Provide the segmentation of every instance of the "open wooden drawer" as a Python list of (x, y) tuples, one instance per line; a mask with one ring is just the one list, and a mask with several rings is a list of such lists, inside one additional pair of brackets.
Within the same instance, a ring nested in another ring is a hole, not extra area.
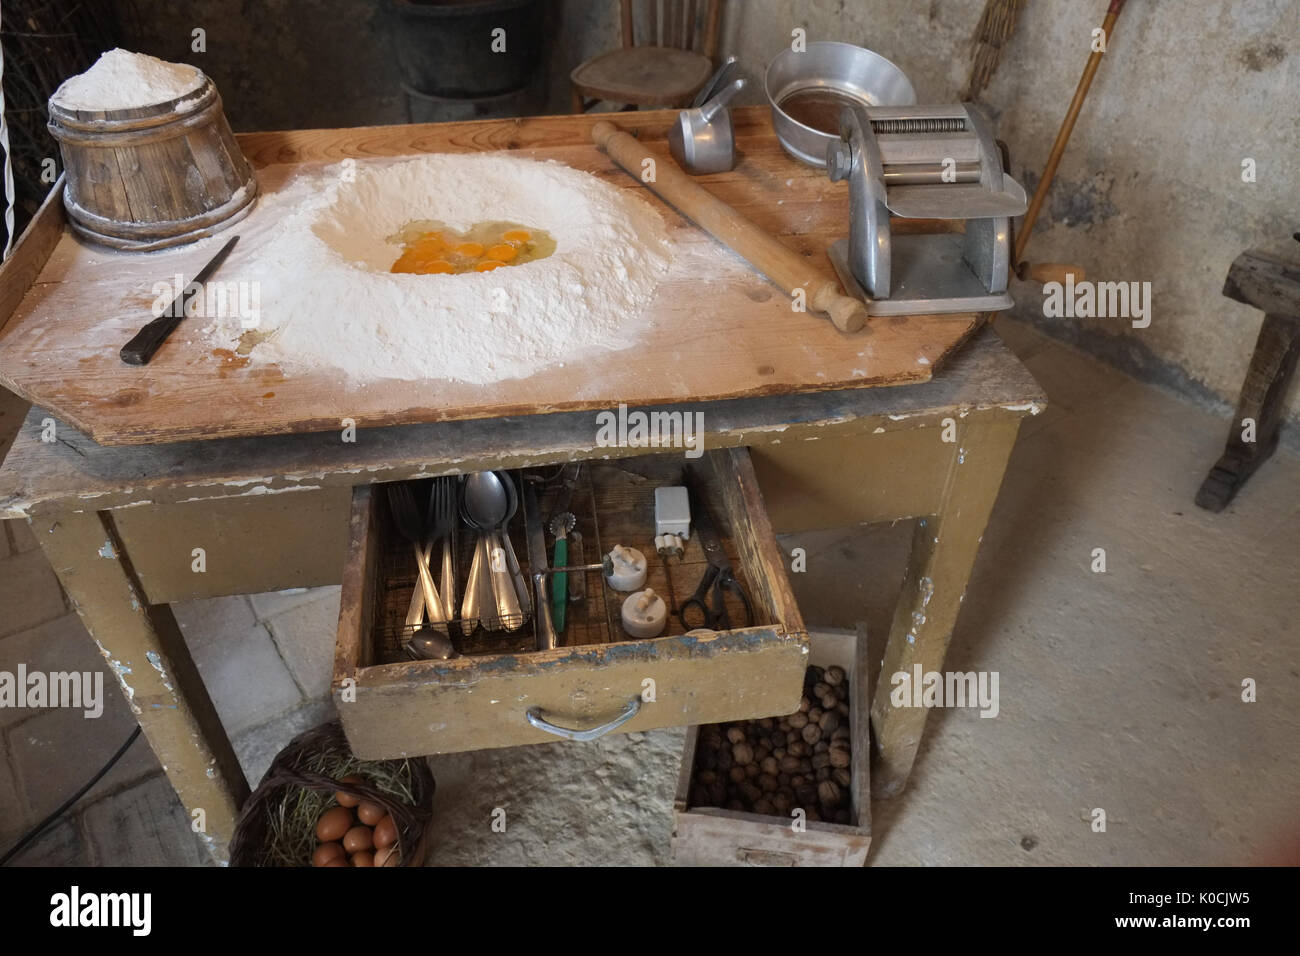
[[(333, 684), (335, 702), (352, 750), (363, 760), (552, 742), (568, 735), (540, 728), (549, 725), (598, 737), (605, 729), (625, 732), (789, 713), (799, 705), (809, 642), (762, 500), (747, 449), (713, 451), (691, 465), (704, 486), (708, 505), (734, 569), (753, 606), (754, 625), (721, 631), (686, 630), (672, 613), (663, 637), (634, 640), (622, 632), (618, 614), (624, 595), (609, 589), (598, 571), (586, 575), (587, 605), (564, 631), (555, 650), (537, 650), (531, 624), (513, 633), (478, 634), (456, 644), (463, 656), (443, 661), (405, 660), (392, 637), (389, 623), (410, 598), (409, 582), (394, 583), (392, 554), (411, 554), (389, 517), (380, 485), (354, 489), (348, 558), (344, 571)], [(684, 460), (676, 454), (586, 463), (587, 493), (575, 493), (572, 509), (587, 532), (586, 561), (596, 562), (617, 543), (641, 549), (649, 561), (649, 585), (663, 595), (670, 576), (677, 604), (694, 591), (707, 564), (694, 532), (680, 564), (673, 562), (667, 575), (653, 545), (653, 488), (678, 483)], [(515, 549), (528, 574), (522, 514), (511, 527)], [(594, 610), (604, 594), (613, 615)], [(550, 516), (544, 496), (540, 512)]]

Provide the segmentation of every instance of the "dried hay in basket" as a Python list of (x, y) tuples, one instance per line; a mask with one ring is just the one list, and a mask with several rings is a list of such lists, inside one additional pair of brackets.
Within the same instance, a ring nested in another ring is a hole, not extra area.
[[(311, 866), (311, 856), (317, 844), (314, 827), (322, 812), (335, 804), (334, 794), (341, 790), (381, 805), (397, 824), (401, 866), (421, 866), (424, 861), (435, 781), (424, 760), (362, 761), (353, 756), (337, 720), (302, 733), (281, 750), (240, 813), (230, 847), (230, 866), (264, 867)], [(356, 773), (368, 781), (363, 784), (344, 784), (339, 779)]]

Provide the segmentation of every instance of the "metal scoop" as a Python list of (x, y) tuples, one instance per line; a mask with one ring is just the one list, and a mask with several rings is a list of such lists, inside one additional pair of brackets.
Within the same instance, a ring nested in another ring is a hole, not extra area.
[(729, 83), (725, 81), (737, 63), (735, 57), (729, 57), (712, 79), (705, 85), (692, 108), (680, 111), (677, 120), (669, 129), (670, 149), (675, 160), (688, 173), (699, 175), (727, 171), (734, 167), (735, 161), (733, 126), (727, 105), (746, 85), (743, 77)]

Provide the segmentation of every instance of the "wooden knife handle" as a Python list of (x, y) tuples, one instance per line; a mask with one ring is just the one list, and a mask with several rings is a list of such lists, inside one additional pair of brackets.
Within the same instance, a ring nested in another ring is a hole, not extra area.
[(121, 348), (119, 354), (122, 361), (127, 364), (142, 366), (148, 363), (182, 320), (183, 315), (164, 315), (150, 321), (125, 345)]
[(600, 121), (592, 128), (592, 138), (619, 166), (638, 179), (642, 179), (643, 160), (654, 159), (655, 178), (644, 184), (698, 225), (745, 259), (792, 297), (796, 289), (804, 288), (808, 310), (827, 314), (838, 329), (848, 332), (858, 331), (865, 325), (867, 315), (864, 303), (841, 292), (837, 282), (815, 268), (800, 254), (789, 248), (693, 181), (668, 160), (653, 156), (631, 136), (606, 121)]

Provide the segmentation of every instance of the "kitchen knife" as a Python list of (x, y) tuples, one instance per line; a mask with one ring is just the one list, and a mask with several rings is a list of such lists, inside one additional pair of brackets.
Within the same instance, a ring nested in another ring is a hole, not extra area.
[(237, 234), (228, 241), (169, 305), (162, 314), (144, 326), (120, 351), (121, 360), (126, 364), (143, 366), (149, 362), (158, 350), (184, 318), (188, 304), (195, 295), (202, 291), (202, 285), (219, 267), (239, 238)]

